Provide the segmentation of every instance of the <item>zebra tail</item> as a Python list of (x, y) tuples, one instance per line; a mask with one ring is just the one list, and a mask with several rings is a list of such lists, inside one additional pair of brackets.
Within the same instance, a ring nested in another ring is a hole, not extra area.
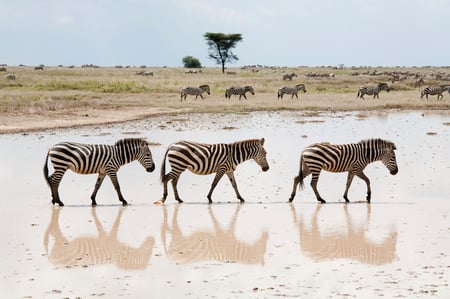
[(49, 170), (48, 169), (48, 164), (49, 152), (48, 152), (46, 157), (45, 162), (43, 169), (43, 173), (46, 181), (49, 186), (50, 186), (50, 179), (48, 175)]
[(303, 189), (304, 187), (304, 178), (302, 168), (303, 170), (303, 157), (301, 157), (300, 162), (299, 179), (299, 189)]
[(166, 171), (166, 160), (169, 149), (170, 148), (168, 148), (165, 153), (161, 167), (160, 175), (160, 179), (161, 183), (164, 183)]

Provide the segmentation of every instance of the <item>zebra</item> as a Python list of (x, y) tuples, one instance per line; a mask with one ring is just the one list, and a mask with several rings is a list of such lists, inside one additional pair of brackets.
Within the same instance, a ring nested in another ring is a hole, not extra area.
[[(117, 177), (117, 172), (120, 167), (137, 159), (148, 172), (152, 172), (155, 168), (151, 153), (146, 140), (142, 138), (127, 138), (117, 141), (114, 145), (94, 144), (85, 144), (69, 142), (64, 142), (53, 145), (49, 150), (47, 154), (43, 170), (45, 179), (51, 190), (52, 196), (52, 204), (64, 205), (59, 196), (58, 188), (64, 174), (68, 169), (80, 174), (91, 174), (98, 173), (98, 177), (95, 186), (94, 190), (91, 196), (92, 206), (96, 206), (97, 204), (95, 197), (106, 175), (110, 177), (120, 200), (124, 206), (128, 204), (121, 192)], [(54, 169), (53, 174), (49, 176), (48, 163), (49, 157)]]
[(291, 94), (291, 99), (293, 99), (294, 94), (298, 100), (298, 96), (297, 93), (302, 90), (305, 94), (306, 92), (306, 88), (304, 84), (298, 84), (293, 87), (285, 87), (279, 88), (278, 93), (278, 99), (282, 99), (284, 94)]
[(182, 99), (186, 100), (188, 94), (189, 95), (195, 95), (195, 98), (196, 100), (199, 95), (203, 101), (203, 99), (204, 99), (202, 95), (205, 91), (209, 96), (210, 94), (210, 89), (209, 85), (201, 85), (198, 87), (186, 87), (181, 90), (181, 99), (180, 101), (184, 100)]
[(426, 98), (427, 99), (428, 99), (428, 95), (437, 95), (437, 98), (438, 100), (443, 98), (442, 92), (448, 91), (450, 94), (450, 86), (446, 85), (442, 85), (440, 86), (428, 86), (422, 89), (421, 94), (421, 100), (425, 94)]
[(379, 97), (379, 92), (382, 90), (386, 90), (388, 93), (390, 89), (386, 83), (380, 83), (376, 86), (373, 86), (369, 87), (365, 86), (361, 86), (358, 91), (357, 97), (360, 98), (364, 99), (363, 95), (365, 94), (369, 95), (373, 95), (373, 98), (377, 97), (378, 99)]
[[(183, 202), (179, 196), (177, 189), (178, 180), (181, 174), (187, 169), (196, 174), (203, 175), (216, 174), (207, 196), (209, 203), (213, 203), (211, 197), (214, 189), (224, 174), (227, 175), (241, 204), (244, 200), (238, 190), (234, 173), (237, 166), (243, 162), (252, 159), (261, 167), (263, 171), (267, 171), (269, 167), (266, 157), (266, 152), (264, 148), (264, 138), (261, 139), (255, 139), (245, 140), (227, 144), (222, 143), (218, 144), (205, 144), (187, 141), (181, 141), (171, 144), (168, 148), (165, 154), (161, 169), (161, 181), (163, 185), (163, 195), (161, 201), (163, 204), (168, 196), (167, 188), (167, 184), (171, 179), (175, 198), (179, 203)], [(172, 170), (166, 174), (166, 161), (167, 157)]]
[(249, 92), (253, 95), (255, 94), (254, 90), (252, 86), (236, 87), (233, 86), (227, 89), (226, 88), (225, 96), (227, 99), (231, 99), (231, 96), (234, 95), (239, 95), (239, 100), (241, 100), (242, 95), (246, 100), (246, 93)]
[(292, 74), (284, 74), (283, 76), (283, 80), (288, 80), (292, 81), (293, 76), (294, 77), (296, 77), (298, 76), (294, 73), (290, 73)]
[(316, 196), (317, 200), (321, 203), (327, 202), (322, 199), (317, 189), (317, 185), (321, 169), (332, 172), (348, 172), (346, 187), (343, 197), (348, 204), (349, 201), (347, 195), (350, 186), (355, 175), (359, 177), (366, 182), (367, 188), (367, 202), (370, 203), (371, 195), (370, 183), (369, 179), (363, 172), (367, 165), (373, 162), (381, 160), (390, 172), (391, 176), (397, 174), (398, 170), (395, 153), (396, 147), (392, 142), (380, 139), (367, 139), (355, 144), (334, 145), (329, 143), (321, 143), (313, 144), (305, 148), (301, 153), (299, 174), (294, 179), (293, 188), (289, 202), (293, 201), (296, 194), (296, 188), (299, 183), (303, 189), (303, 179), (312, 173), (311, 186)]

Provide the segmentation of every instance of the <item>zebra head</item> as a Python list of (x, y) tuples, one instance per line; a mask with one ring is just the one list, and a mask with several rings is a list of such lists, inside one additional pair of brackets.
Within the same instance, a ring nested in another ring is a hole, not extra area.
[(254, 90), (252, 86), (245, 86), (244, 89), (246, 92), (250, 92), (253, 96), (255, 94), (254, 91)]
[(262, 139), (257, 140), (256, 144), (257, 148), (254, 158), (253, 158), (255, 162), (259, 165), (264, 172), (268, 170), (269, 168), (269, 166), (266, 157), (266, 152), (263, 146), (265, 141), (263, 137)]
[(200, 90), (201, 88), (203, 92), (207, 92), (208, 95), (210, 95), (210, 89), (209, 85), (203, 85), (199, 86)]
[(388, 83), (380, 83), (379, 82), (378, 87), (380, 90), (384, 90), (388, 92), (390, 91), (390, 89), (388, 85), (386, 84)]
[(295, 86), (299, 92), (300, 91), (303, 90), (304, 94), (305, 93), (307, 92), (306, 88), (304, 84), (299, 84), (295, 85)]
[(395, 144), (391, 142), (387, 141), (386, 142), (386, 148), (384, 153), (381, 158), (382, 163), (385, 165), (390, 172), (391, 175), (395, 175), (398, 173), (398, 169), (395, 152), (396, 148)]
[(142, 139), (140, 140), (139, 149), (137, 155), (137, 159), (140, 163), (146, 170), (147, 172), (151, 172), (155, 169), (155, 165), (152, 156), (151, 152), (149, 148), (149, 143), (146, 139)]

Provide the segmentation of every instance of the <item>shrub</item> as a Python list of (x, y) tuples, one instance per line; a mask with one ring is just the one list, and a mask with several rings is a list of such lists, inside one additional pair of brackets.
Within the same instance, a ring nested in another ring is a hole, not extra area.
[(183, 64), (185, 68), (200, 68), (202, 67), (200, 61), (196, 58), (192, 56), (185, 56), (182, 60)]

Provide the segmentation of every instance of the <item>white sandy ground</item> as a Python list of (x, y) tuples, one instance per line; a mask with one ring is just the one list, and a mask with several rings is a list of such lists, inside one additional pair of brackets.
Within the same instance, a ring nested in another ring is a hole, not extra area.
[[(448, 152), (450, 113), (438, 112), (381, 113), (370, 117), (360, 115), (327, 113), (316, 117), (305, 117), (300, 113), (254, 113), (247, 115), (183, 115), (153, 118), (131, 123), (0, 136), (1, 223), (0, 227), (2, 264), (0, 268), (0, 292), (2, 298), (282, 298), (450, 298), (450, 200)], [(181, 205), (175, 204), (171, 188), (165, 205), (153, 205), (161, 193), (158, 171), (147, 174), (137, 162), (119, 170), (119, 180), (130, 207), (121, 207), (110, 182), (106, 179), (98, 195), (99, 207), (91, 209), (89, 196), (95, 182), (95, 176), (81, 176), (68, 172), (61, 183), (60, 194), (66, 206), (62, 208), (50, 206), (50, 192), (43, 179), (42, 168), (47, 148), (61, 140), (107, 143), (129, 136), (145, 136), (157, 144), (151, 148), (158, 170), (165, 150), (172, 141), (185, 139), (213, 142), (265, 137), (270, 170), (264, 174), (254, 162), (243, 163), (236, 172), (238, 186), (247, 203), (243, 205), (237, 204), (228, 180), (221, 181), (213, 195), (214, 205), (207, 205), (206, 196), (212, 176), (199, 177), (186, 173), (180, 179), (179, 190), (186, 203)], [(367, 173), (372, 182), (373, 202), (370, 206), (363, 202), (366, 187), (356, 178), (349, 195), (352, 204), (345, 205), (340, 198), (345, 184), (346, 175), (322, 173), (318, 188), (329, 204), (318, 205), (309, 186), (299, 192), (293, 204), (286, 203), (291, 191), (292, 178), (298, 172), (298, 156), (301, 148), (316, 141), (351, 142), (370, 137), (381, 137), (397, 143), (398, 175), (391, 176), (380, 162), (368, 166)]]

